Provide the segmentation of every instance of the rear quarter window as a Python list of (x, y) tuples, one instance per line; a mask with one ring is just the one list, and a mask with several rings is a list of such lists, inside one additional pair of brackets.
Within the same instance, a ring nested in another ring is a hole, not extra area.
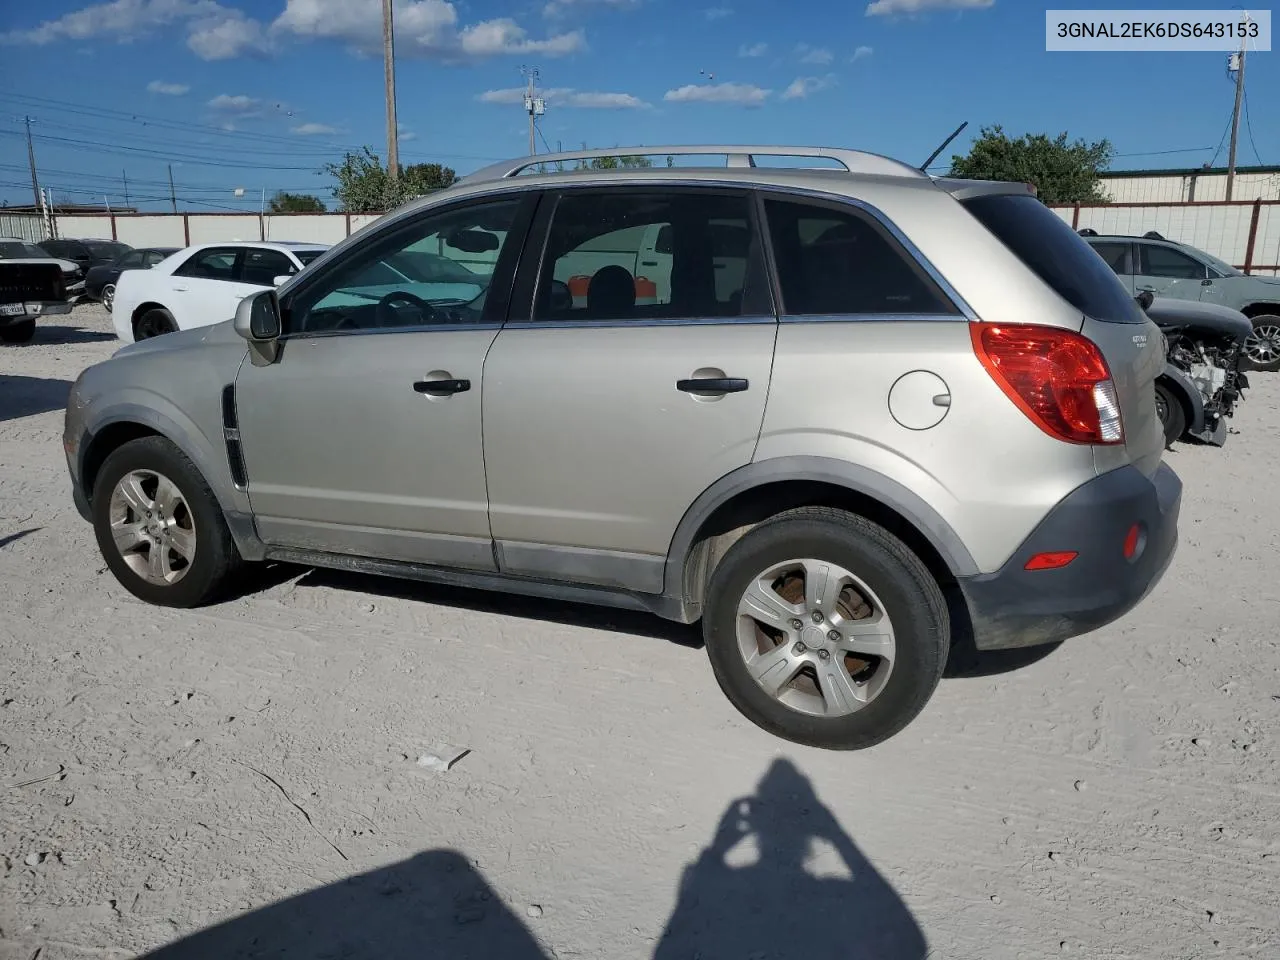
[(1088, 316), (1102, 321), (1142, 324), (1147, 319), (1112, 269), (1073, 229), (1037, 198), (1024, 194), (977, 196), (963, 201), (963, 205), (1030, 269), (1070, 304)]

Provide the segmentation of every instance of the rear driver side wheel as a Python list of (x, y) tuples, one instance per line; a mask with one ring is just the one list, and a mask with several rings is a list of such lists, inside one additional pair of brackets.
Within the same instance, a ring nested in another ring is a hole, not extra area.
[(732, 546), (711, 577), (704, 614), (703, 633), (712, 667), (722, 690), (739, 711), (763, 729), (790, 741), (827, 749), (860, 749), (875, 745), (902, 730), (926, 705), (942, 675), (950, 645), (949, 614), (938, 584), (917, 556), (887, 530), (861, 517), (833, 509), (812, 507), (786, 512), (755, 527)]
[(135, 340), (142, 340), (168, 333), (176, 332), (178, 328), (172, 315), (166, 310), (162, 308), (155, 308), (146, 312), (136, 321), (134, 326)]
[(1252, 333), (1245, 342), (1244, 355), (1246, 369), (1267, 372), (1275, 372), (1280, 370), (1280, 316), (1272, 315), (1261, 315), (1252, 318)]

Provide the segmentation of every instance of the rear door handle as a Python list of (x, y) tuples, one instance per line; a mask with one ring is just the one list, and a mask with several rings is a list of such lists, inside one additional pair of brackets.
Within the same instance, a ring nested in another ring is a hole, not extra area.
[(413, 384), (413, 388), (416, 392), (434, 396), (450, 396), (458, 393), (470, 391), (471, 383), (469, 379), (443, 379), (445, 380), (418, 381)]
[(172, 289), (177, 292), (186, 292), (189, 288), (185, 286), (174, 286)]
[(746, 391), (749, 387), (749, 380), (740, 378), (700, 378), (678, 380), (675, 387), (682, 392), (693, 393), (733, 393)]

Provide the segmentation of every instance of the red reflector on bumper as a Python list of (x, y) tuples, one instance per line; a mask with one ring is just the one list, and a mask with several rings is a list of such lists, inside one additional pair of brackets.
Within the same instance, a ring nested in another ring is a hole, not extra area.
[(1028, 560), (1024, 567), (1025, 570), (1031, 571), (1059, 569), (1071, 563), (1079, 554), (1074, 551), (1060, 551), (1039, 553)]
[(1140, 527), (1135, 523), (1129, 530), (1124, 541), (1123, 549), (1124, 557), (1128, 560), (1132, 560), (1138, 549), (1140, 538)]

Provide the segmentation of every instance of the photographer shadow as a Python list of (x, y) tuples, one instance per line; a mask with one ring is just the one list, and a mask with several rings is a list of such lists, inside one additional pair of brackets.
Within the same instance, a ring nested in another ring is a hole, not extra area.
[[(724, 813), (712, 843), (684, 870), (676, 905), (653, 960), (723, 960), (803, 958), (807, 960), (918, 960), (928, 953), (926, 937), (901, 898), (865, 858), (828, 809), (817, 798), (810, 782), (788, 760), (776, 760), (761, 780), (754, 795), (734, 801)], [(826, 867), (837, 867), (834, 872), (815, 873)]]
[(313, 960), (332, 957), (347, 960), (456, 960), (545, 960), (547, 956), (529, 931), (465, 857), (452, 849), (430, 850), (400, 862), (314, 889), (205, 929), (144, 955), (140, 960)]
[[(815, 794), (809, 781), (788, 761), (779, 759), (767, 770), (754, 795), (730, 803), (710, 844), (684, 869), (672, 914), (652, 960), (792, 960), (919, 960), (927, 954), (926, 939), (903, 901), (866, 859)], [(330, 957), (357, 960), (545, 960), (557, 954), (541, 943), (463, 854), (443, 848), (323, 886), (230, 919), (145, 954), (142, 960), (317, 960)]]

